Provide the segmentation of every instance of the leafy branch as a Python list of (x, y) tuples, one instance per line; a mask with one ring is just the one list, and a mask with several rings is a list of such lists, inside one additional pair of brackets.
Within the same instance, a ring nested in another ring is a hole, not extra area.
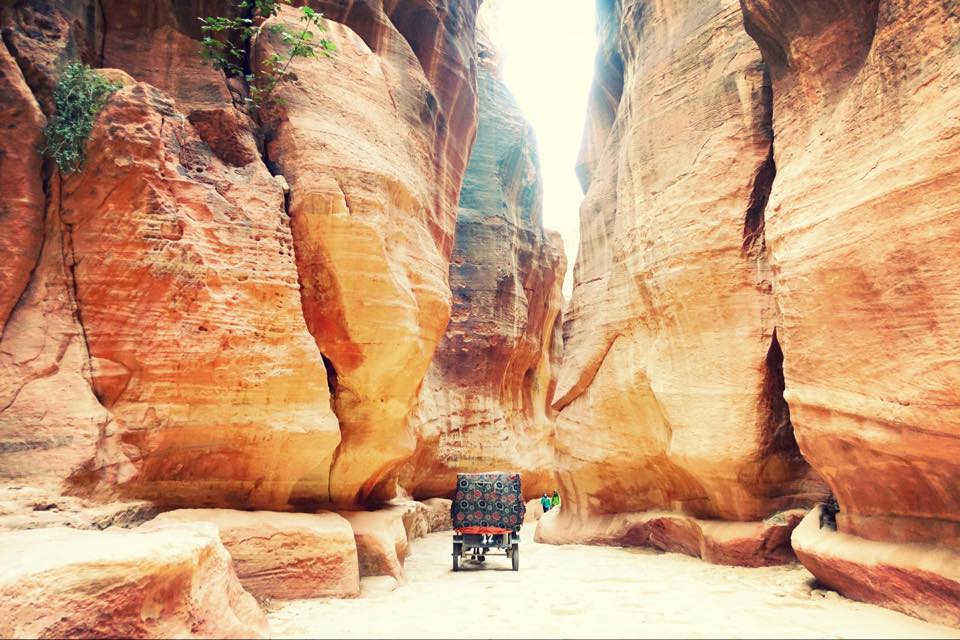
[(293, 27), (279, 22), (269, 25), (269, 32), (279, 37), (286, 50), (283, 54), (274, 52), (263, 60), (256, 71), (250, 70), (249, 51), (250, 42), (260, 35), (268, 19), (278, 15), (283, 4), (289, 4), (290, 0), (239, 0), (237, 5), (239, 17), (214, 16), (200, 19), (202, 23), (202, 56), (214, 66), (229, 75), (245, 78), (249, 87), (249, 95), (246, 99), (248, 105), (256, 110), (269, 103), (277, 86), (285, 80), (287, 71), (295, 58), (314, 58), (320, 55), (331, 56), (336, 49), (334, 42), (320, 36), (326, 27), (322, 14), (309, 7), (302, 7), (298, 19)]
[(53, 158), (62, 172), (69, 173), (79, 170), (85, 158), (85, 147), (97, 117), (113, 93), (121, 88), (121, 83), (112, 83), (96, 73), (93, 69), (83, 63), (69, 63), (58, 79), (54, 91), (55, 112), (45, 129), (46, 142), (43, 151)]

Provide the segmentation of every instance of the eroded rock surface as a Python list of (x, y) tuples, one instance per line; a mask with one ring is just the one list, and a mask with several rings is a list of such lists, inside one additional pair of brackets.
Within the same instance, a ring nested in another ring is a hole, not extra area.
[[(450, 298), (447, 276), (460, 183), (474, 133), (476, 116), (473, 25), (477, 1), (452, 3), (319, 2), (330, 21), (325, 35), (338, 46), (334, 58), (293, 62), (290, 69), (296, 80), (278, 90), (283, 103), (264, 117), (267, 129), (266, 155), (291, 186), (289, 205), (306, 322), (326, 360), (343, 438), (333, 463), (329, 497), (336, 503), (349, 505), (394, 496), (398, 466), (414, 451), (415, 440), (408, 420), (420, 386), (449, 318)], [(257, 60), (269, 55), (277, 44), (264, 37), (256, 47)], [(279, 20), (294, 21), (297, 13), (286, 8)]]
[(552, 487), (553, 428), (551, 405), (561, 347), (559, 314), (562, 304), (561, 289), (566, 263), (559, 234), (542, 229), (542, 187), (535, 135), (500, 76), (496, 53), (484, 36), (480, 40), (478, 133), (461, 192), (454, 250), (449, 271), (454, 310), (420, 395), (417, 417), (418, 448), (402, 477), (403, 486), (416, 497), (452, 494), (457, 472), (508, 469), (522, 473), (525, 493), (534, 496)]
[(837, 535), (817, 534), (809, 524), (793, 537), (802, 561), (823, 581), (852, 596), (892, 606), (929, 619), (956, 621), (959, 598), (955, 573), (944, 573), (934, 560), (960, 549), (960, 386), (960, 312), (956, 247), (960, 236), (960, 96), (960, 9), (953, 2), (914, 3), (897, 0), (803, 3), (767, 0), (742, 0), (746, 27), (761, 48), (772, 78), (777, 175), (770, 197), (766, 228), (781, 319), (787, 397), (801, 452), (826, 480), (840, 504)]
[(400, 583), (405, 581), (403, 566), (409, 543), (402, 512), (396, 509), (374, 511), (344, 511), (339, 514), (348, 521), (354, 533), (361, 577), (390, 576)]
[(113, 530), (98, 532), (60, 528), (0, 533), (0, 605), (5, 613), (0, 620), (0, 637), (116, 637), (147, 638), (172, 637), (194, 638), (269, 637), (268, 622), (253, 597), (243, 589), (232, 568), (230, 558), (212, 525), (175, 525), (148, 532)]
[(669, 510), (698, 518), (756, 522), (784, 509), (808, 503), (821, 493), (794, 441), (789, 410), (783, 399), (783, 355), (778, 338), (778, 316), (764, 236), (764, 207), (773, 177), (770, 82), (757, 46), (744, 31), (737, 1), (660, 1), (605, 6), (600, 16), (601, 50), (579, 173), (588, 188), (581, 211), (582, 235), (570, 315), (565, 324), (565, 351), (556, 400), (558, 461), (564, 506), (556, 518), (572, 532), (592, 530), (592, 520), (617, 514)]
[(652, 547), (667, 552), (683, 553), (716, 564), (750, 567), (772, 566), (795, 562), (796, 558), (791, 543), (791, 534), (806, 514), (805, 510), (792, 510), (776, 514), (763, 521), (749, 522), (732, 522), (716, 520), (702, 520), (683, 514), (651, 511), (640, 513), (626, 513), (592, 517), (581, 526), (571, 527), (562, 517), (563, 508), (540, 515), (536, 531), (536, 541), (554, 544), (589, 544)]
[(838, 532), (831, 527), (820, 525), (820, 506), (810, 512), (792, 533), (792, 545), (799, 559), (820, 581), (848, 597), (878, 604), (927, 620), (960, 628), (960, 553), (950, 547), (916, 543), (895, 543), (866, 540), (858, 536)]
[(42, 157), (38, 150), (43, 140), (42, 130), (46, 121), (15, 60), (4, 44), (0, 41), (0, 120), (3, 124), (3, 135), (0, 139), (0, 191), (3, 195), (0, 205), (0, 254), (3, 258), (0, 268), (0, 336), (13, 309), (26, 287), (39, 256), (43, 235), (43, 214), (45, 203), (42, 175)]
[(84, 170), (64, 180), (61, 209), (72, 259), (78, 307), (91, 360), (93, 391), (116, 422), (101, 445), (122, 449), (125, 460), (91, 468), (90, 476), (109, 486), (118, 482), (125, 493), (170, 504), (282, 507), (301, 495), (325, 495), (330, 458), (340, 439), (336, 418), (331, 411), (324, 364), (301, 316), (292, 241), (281, 190), (261, 164), (240, 169), (227, 166), (209, 150), (167, 95), (141, 82), (116, 93), (92, 132)]
[(951, 3), (912, 3), (895, 0), (804, 4), (801, 21), (797, 2), (744, 0), (745, 24), (762, 48), (773, 78), (777, 175), (770, 198), (767, 235), (776, 271), (774, 283), (782, 315), (787, 397), (802, 452), (829, 483), (841, 506), (840, 531), (882, 541), (906, 541), (960, 546), (960, 371), (960, 288), (955, 247), (960, 239), (960, 104), (960, 10)]
[(207, 522), (216, 525), (220, 538), (229, 553), (239, 580), (248, 591), (256, 597), (285, 600), (326, 597), (353, 597), (358, 595), (360, 588), (356, 546), (352, 529), (347, 521), (334, 513), (281, 513), (261, 511), (249, 512), (220, 509), (183, 509), (163, 513), (142, 528), (148, 529), (173, 523)]

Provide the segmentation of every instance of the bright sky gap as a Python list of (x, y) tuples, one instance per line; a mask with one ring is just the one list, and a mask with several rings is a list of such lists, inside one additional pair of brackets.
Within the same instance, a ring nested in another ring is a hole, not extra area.
[(543, 175), (544, 199), (543, 225), (561, 232), (569, 264), (563, 292), (569, 297), (572, 287), (572, 270), (579, 242), (579, 209), (583, 196), (574, 169), (584, 127), (589, 89), (592, 80), (596, 45), (594, 0), (486, 0), (496, 2), (493, 40), (502, 53), (504, 79), (536, 132)]

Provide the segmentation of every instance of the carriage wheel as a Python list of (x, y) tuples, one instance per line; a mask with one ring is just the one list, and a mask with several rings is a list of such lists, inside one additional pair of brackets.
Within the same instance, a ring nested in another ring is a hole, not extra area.
[(519, 571), (519, 543), (514, 543), (512, 547), (511, 552), (512, 567), (513, 571)]
[(453, 545), (453, 558), (452, 563), (453, 571), (455, 572), (459, 571), (459, 565), (460, 559), (462, 552), (462, 543), (454, 542)]

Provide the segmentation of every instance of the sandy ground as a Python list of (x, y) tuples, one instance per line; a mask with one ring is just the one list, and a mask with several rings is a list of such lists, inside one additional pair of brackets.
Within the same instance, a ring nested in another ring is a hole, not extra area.
[(268, 615), (275, 637), (364, 638), (536, 638), (543, 637), (584, 638), (651, 637), (818, 638), (960, 638), (960, 631), (927, 623), (881, 608), (851, 601), (835, 593), (812, 588), (812, 577), (801, 565), (754, 569), (711, 565), (686, 556), (639, 549), (534, 544), (532, 525), (522, 531), (520, 572), (511, 572), (509, 558), (488, 556), (485, 566), (469, 564), (458, 573), (451, 572), (451, 533), (436, 533), (413, 543), (406, 564), (408, 583), (385, 593), (383, 581), (366, 582), (363, 599), (293, 601), (275, 609)]

